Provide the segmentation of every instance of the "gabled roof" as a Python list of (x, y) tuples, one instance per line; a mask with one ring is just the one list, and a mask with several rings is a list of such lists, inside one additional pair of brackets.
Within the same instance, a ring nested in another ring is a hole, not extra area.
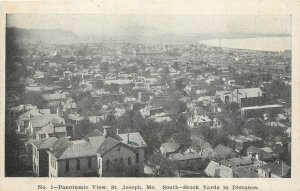
[(48, 101), (55, 100), (66, 99), (66, 98), (65, 94), (44, 94), (42, 95), (45, 100)]
[[(248, 98), (255, 97), (259, 97), (258, 94), (259, 92), (261, 97), (262, 95), (261, 96), (262, 90), (259, 88), (246, 88), (244, 89), (238, 89), (238, 91), (239, 95), (241, 95)], [(235, 91), (237, 91), (237, 89), (233, 91), (237, 92)]]
[(239, 167), (235, 169), (234, 168), (234, 173), (235, 177), (242, 178), (258, 178), (259, 176), (258, 174), (254, 172), (247, 168), (243, 167)]
[(34, 109), (30, 110), (26, 112), (19, 116), (18, 121), (19, 122), (23, 121), (24, 120), (30, 120), (28, 119), (32, 116), (34, 116), (49, 115), (50, 113), (50, 109)]
[(189, 160), (193, 159), (197, 159), (201, 158), (201, 155), (199, 153), (193, 152), (183, 152), (185, 153), (180, 153), (170, 154), (168, 158), (171, 160), (176, 161)]
[(35, 133), (38, 134), (47, 134), (60, 133), (67, 132), (66, 128), (65, 126), (57, 127), (54, 128), (50, 126), (44, 126), (46, 127), (41, 127), (43, 128)]
[(94, 137), (103, 136), (103, 132), (102, 132), (97, 129), (96, 129), (92, 131), (85, 136), (86, 137)]
[(234, 150), (230, 148), (220, 144), (213, 150), (213, 157), (215, 156), (219, 157), (224, 158), (228, 155)]
[(96, 152), (101, 155), (105, 154), (107, 152), (113, 148), (117, 145), (121, 143), (120, 142), (110, 137), (105, 138), (104, 140), (99, 147), (98, 147)]
[(43, 139), (36, 142), (31, 143), (36, 146), (38, 149), (39, 150), (45, 149), (49, 149), (55, 144), (58, 139), (55, 137), (48, 137), (50, 138)]
[(215, 175), (215, 168), (216, 170), (219, 166), (219, 163), (216, 162), (212, 160), (211, 162), (210, 160), (210, 162), (207, 167), (206, 166), (205, 172), (208, 176), (212, 176), (211, 177)]
[(50, 121), (53, 124), (65, 124), (65, 120), (61, 117), (60, 117), (55, 114), (50, 114), (48, 115), (40, 115), (31, 117), (30, 120), (32, 124), (32, 127), (41, 127), (46, 126)]
[(268, 163), (260, 167), (260, 169), (266, 172), (270, 172), (270, 173), (275, 175), (278, 176), (282, 177), (287, 176), (290, 171), (291, 168), (288, 166), (284, 164), (279, 164), (276, 162), (274, 163)]
[(60, 138), (62, 139), (58, 139), (52, 147), (49, 152), (54, 155), (57, 159), (60, 159), (61, 156), (65, 151), (72, 143), (66, 138)]
[(96, 136), (92, 137), (88, 137), (88, 139), (75, 141), (69, 141), (65, 138), (61, 139), (54, 144), (52, 148), (49, 152), (53, 154), (57, 159), (68, 159), (81, 157), (85, 157), (94, 156), (98, 154), (102, 156), (103, 155), (118, 145), (122, 145), (127, 148), (133, 150), (133, 146), (131, 146), (115, 139), (111, 137), (104, 138), (106, 137), (103, 136)]
[(247, 150), (247, 152), (255, 153), (259, 153), (260, 152), (259, 148), (256, 147), (251, 145)]
[(82, 157), (87, 157), (95, 155), (95, 153), (93, 149), (92, 144), (88, 141), (83, 140), (81, 141), (72, 141), (71, 143), (62, 154), (59, 159), (66, 159)]
[(268, 147), (258, 148), (254, 146), (250, 146), (247, 150), (247, 152), (255, 153), (258, 154), (263, 152), (266, 153), (273, 153), (273, 150), (272, 149)]
[(221, 161), (222, 165), (230, 167), (233, 166), (247, 165), (252, 164), (252, 161), (250, 157), (246, 156), (238, 158), (225, 159)]
[[(119, 139), (120, 137), (120, 141), (130, 146), (137, 147), (146, 147), (147, 145), (146, 143), (140, 134), (141, 133), (136, 132), (135, 133), (119, 134), (118, 135)], [(129, 140), (127, 143), (128, 134), (129, 136)]]
[(230, 168), (222, 165), (216, 169), (215, 170), (215, 175), (214, 175), (215, 177), (228, 178), (232, 178), (233, 176), (233, 170)]

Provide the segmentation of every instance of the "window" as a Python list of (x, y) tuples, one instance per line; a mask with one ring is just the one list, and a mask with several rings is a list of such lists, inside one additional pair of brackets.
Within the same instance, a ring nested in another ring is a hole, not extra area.
[(67, 160), (66, 162), (65, 171), (68, 172), (69, 172), (69, 161)]
[(110, 162), (108, 158), (106, 161), (106, 169), (109, 169)]
[(123, 165), (124, 165), (124, 161), (122, 157), (120, 159), (120, 164)]
[(76, 166), (77, 170), (80, 170), (80, 159), (77, 159), (76, 162)]
[(116, 159), (114, 161), (116, 166), (117, 164), (118, 166), (118, 159)]
[(88, 158), (88, 168), (91, 168), (92, 164), (92, 162), (91, 158)]
[(131, 157), (128, 157), (128, 164), (130, 167), (131, 163)]
[(139, 161), (139, 153), (136, 153), (136, 163), (140, 162)]

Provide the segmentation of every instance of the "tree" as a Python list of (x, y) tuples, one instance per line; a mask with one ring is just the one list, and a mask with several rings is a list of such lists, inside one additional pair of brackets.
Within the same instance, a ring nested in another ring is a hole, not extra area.
[(94, 99), (89, 95), (85, 95), (82, 99), (78, 101), (78, 112), (82, 115), (86, 117), (91, 116), (99, 115), (100, 114), (101, 106), (102, 108), (101, 104), (98, 103), (94, 101)]
[(270, 135), (270, 127), (264, 124), (261, 120), (255, 119), (251, 120), (250, 120), (246, 122), (245, 123), (244, 127), (250, 129), (253, 133), (254, 135), (259, 137), (263, 139), (264, 140), (269, 140), (271, 138)]
[(185, 102), (181, 99), (183, 96), (181, 92), (177, 91), (173, 92), (172, 92), (167, 101), (167, 106), (168, 104), (169, 111), (172, 117), (175, 118), (179, 115), (187, 110), (187, 106)]
[(44, 98), (41, 93), (33, 92), (29, 92), (25, 94), (22, 99), (23, 100), (25, 104), (31, 104), (38, 107), (39, 108), (45, 108), (47, 104), (47, 102)]
[(92, 85), (94, 85), (92, 86), (96, 89), (100, 89), (104, 87), (104, 81), (102, 80), (95, 80)]
[(147, 161), (147, 165), (153, 170), (154, 176), (161, 177), (175, 177), (174, 170), (176, 167), (173, 161), (169, 160), (159, 153), (154, 153), (149, 157)]
[(80, 138), (85, 135), (86, 135), (94, 130), (100, 128), (97, 125), (90, 122), (89, 119), (85, 118), (86, 119), (81, 120), (78, 125), (75, 126), (75, 132), (77, 132), (77, 137)]
[(80, 83), (82, 79), (81, 76), (71, 76), (70, 79), (70, 83), (71, 81), (72, 88), (78, 88), (79, 87), (79, 83)]
[(27, 71), (26, 66), (21, 58), (26, 52), (24, 50), (18, 43), (16, 39), (17, 32), (15, 28), (6, 28), (6, 46), (5, 75), (5, 176), (11, 177), (14, 176), (26, 176), (26, 172), (28, 169), (24, 160), (24, 157), (21, 156), (25, 150), (23, 147), (24, 144), (21, 139), (20, 135), (17, 134), (15, 130), (16, 128), (16, 123), (10, 118), (9, 111), (11, 107), (15, 106), (20, 104), (22, 100), (20, 98), (24, 96), (25, 92), (25, 88), (23, 83), (29, 73)]
[(175, 87), (178, 91), (183, 92), (184, 88), (186, 87), (186, 83), (184, 78), (181, 78), (175, 81)]
[[(20, 135), (16, 133), (15, 128), (16, 130), (15, 123), (16, 122), (6, 119), (5, 124), (5, 172), (5, 176), (11, 177), (28, 176), (29, 176), (26, 171), (30, 171), (30, 167), (25, 163), (25, 157), (21, 157), (25, 155), (24, 150), (25, 152), (24, 144), (21, 140), (21, 139)], [(9, 116), (8, 114), (5, 116)]]
[(118, 84), (116, 84), (112, 83), (114, 84), (107, 85), (107, 90), (110, 92), (118, 92), (119, 90), (120, 85)]
[(68, 78), (66, 76), (65, 79), (64, 77), (60, 83), (60, 85), (63, 89), (67, 89), (71, 84)]

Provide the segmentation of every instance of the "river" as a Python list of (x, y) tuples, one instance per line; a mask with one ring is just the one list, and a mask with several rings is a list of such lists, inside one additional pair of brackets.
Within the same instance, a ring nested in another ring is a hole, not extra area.
[(204, 40), (200, 41), (200, 43), (212, 46), (219, 47), (223, 47), (241, 49), (253, 50), (270, 51), (278, 51), (291, 50), (291, 37), (261, 37), (257, 38), (253, 38), (233, 39), (220, 39), (222, 40), (216, 39)]

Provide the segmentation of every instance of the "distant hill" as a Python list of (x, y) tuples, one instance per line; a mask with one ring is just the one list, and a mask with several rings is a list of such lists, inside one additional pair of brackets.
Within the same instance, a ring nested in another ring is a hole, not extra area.
[(30, 43), (37, 44), (41, 43), (54, 44), (60, 44), (83, 43), (100, 43), (98, 42), (113, 43), (125, 42), (132, 43), (148, 43), (171, 44), (187, 44), (199, 42), (200, 40), (213, 39), (222, 38), (220, 39), (240, 38), (261, 37), (284, 36), (290, 36), (287, 34), (271, 34), (249, 33), (209, 33), (187, 34), (163, 34), (159, 31), (155, 31), (154, 29), (147, 29), (139, 27), (131, 28), (129, 29), (125, 27), (121, 28), (118, 34), (111, 33), (107, 34), (94, 34), (82, 36), (70, 31), (57, 29), (46, 30), (42, 29), (25, 29), (12, 27), (7, 29), (7, 40), (13, 40), (18, 43), (22, 43), (25, 44)]
[(46, 30), (42, 29), (26, 29), (20, 28), (10, 27), (6, 29), (6, 35), (8, 39), (6, 40), (12, 40), (18, 43), (25, 43), (23, 44), (31, 43), (35, 44), (38, 43), (59, 44), (67, 44), (71, 43), (78, 42), (79, 38), (77, 34), (70, 31), (63, 30), (57, 29)]

